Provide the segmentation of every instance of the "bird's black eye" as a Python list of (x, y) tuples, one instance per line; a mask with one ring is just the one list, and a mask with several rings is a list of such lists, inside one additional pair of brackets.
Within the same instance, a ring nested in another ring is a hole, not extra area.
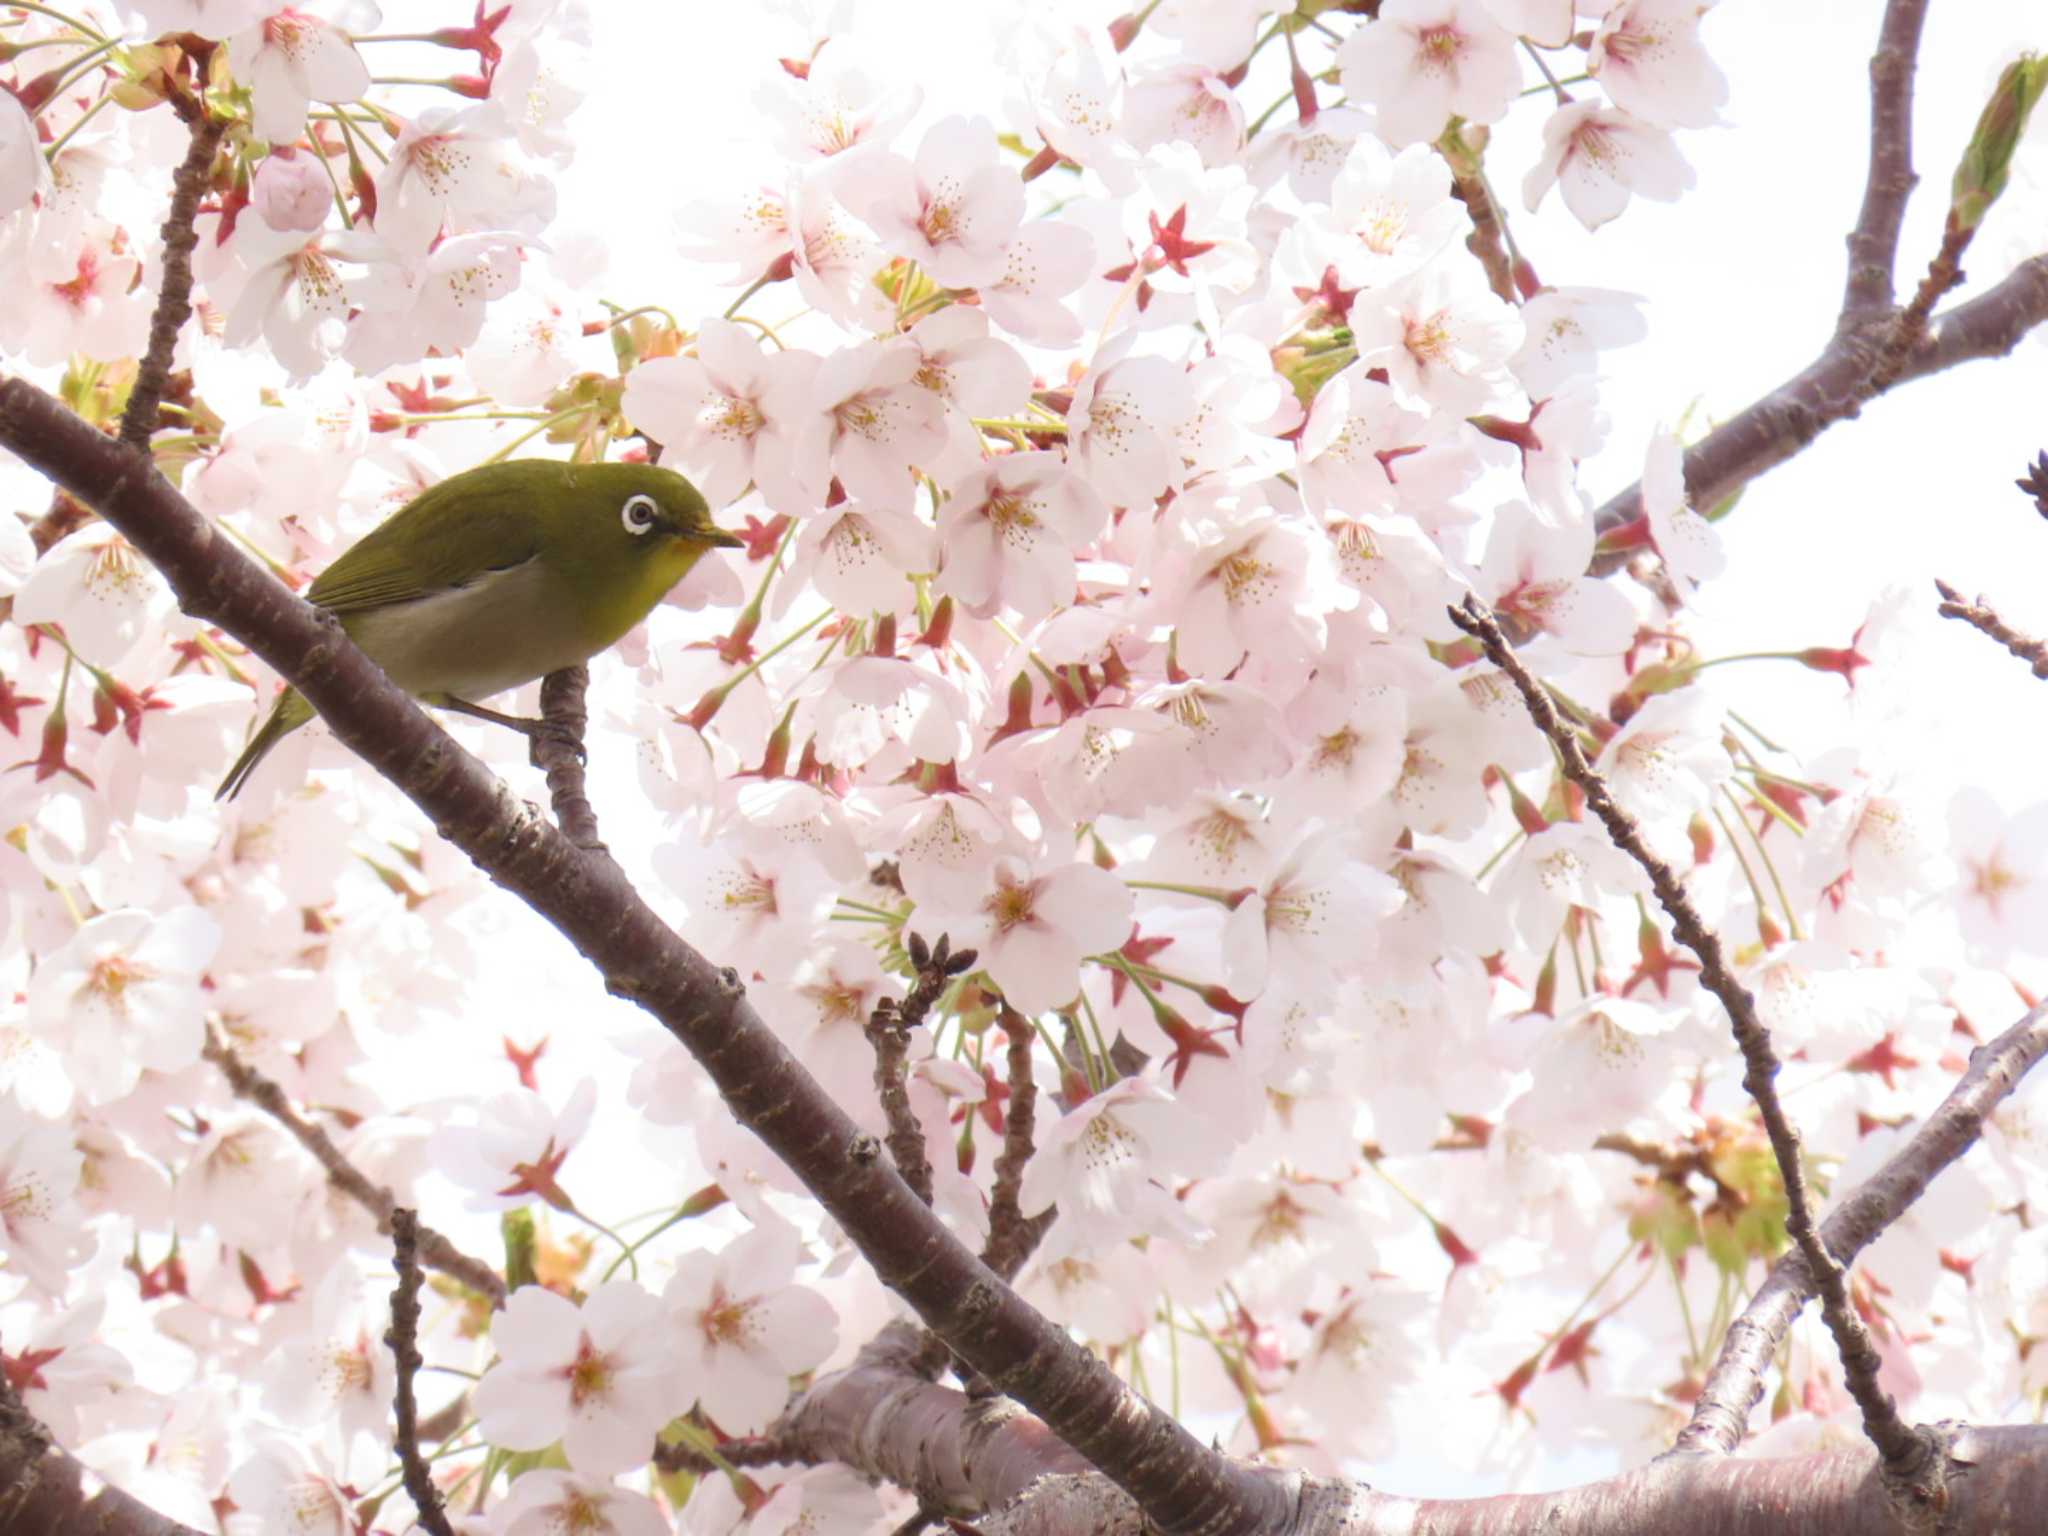
[(629, 533), (636, 535), (645, 534), (653, 527), (657, 519), (658, 507), (653, 497), (645, 494), (636, 494), (626, 500), (621, 509), (621, 523)]

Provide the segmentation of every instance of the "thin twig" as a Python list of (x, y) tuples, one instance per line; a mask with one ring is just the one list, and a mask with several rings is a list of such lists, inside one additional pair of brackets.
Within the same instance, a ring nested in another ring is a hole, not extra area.
[(163, 245), (163, 279), (152, 319), (147, 349), (124, 411), (120, 434), (124, 442), (145, 451), (154, 431), (179, 331), (190, 316), (191, 256), (197, 239), (194, 225), (199, 201), (205, 189), (226, 122), (204, 114), (203, 106), (192, 123), (188, 153), (175, 175), (170, 210), (161, 230)]
[[(1993, 1111), (2048, 1053), (2048, 1005), (2035, 1007), (1996, 1039), (1973, 1050), (1967, 1069), (1944, 1100), (1872, 1176), (1844, 1197), (1820, 1232), (1830, 1252), (1850, 1260), (1919, 1201), (1936, 1177), (1976, 1144)], [(1764, 1374), (1787, 1330), (1815, 1289), (1803, 1256), (1796, 1251), (1783, 1255), (1728, 1331), (1671, 1454), (1727, 1455), (1734, 1451), (1763, 1392)]]
[(392, 1211), (393, 1265), (399, 1281), (390, 1298), (391, 1324), (383, 1338), (394, 1357), (396, 1379), (394, 1405), (396, 1428), (394, 1447), (401, 1463), (404, 1486), (414, 1505), (416, 1522), (432, 1536), (454, 1536), (438, 1487), (434, 1484), (431, 1470), (420, 1451), (417, 1406), (414, 1391), (414, 1379), (423, 1362), (417, 1343), (420, 1317), (419, 1291), (424, 1277), (417, 1256), (418, 1227), (416, 1211), (399, 1206)]
[[(234, 1092), (275, 1118), (323, 1167), (330, 1181), (376, 1217), (380, 1231), (390, 1235), (397, 1198), (391, 1191), (374, 1183), (346, 1157), (322, 1128), (302, 1118), (279, 1085), (241, 1059), (216, 1032), (210, 1032), (202, 1054), (222, 1071)], [(417, 1244), (423, 1264), (490, 1298), (494, 1306), (503, 1306), (505, 1291), (503, 1279), (485, 1263), (464, 1253), (437, 1231), (419, 1226)]]
[(1054, 1220), (1056, 1206), (1028, 1219), (1020, 1210), (1019, 1197), (1024, 1171), (1034, 1152), (1036, 1088), (1031, 1060), (1036, 1028), (1030, 1020), (1006, 1006), (1000, 1019), (1007, 1038), (1006, 1065), (1008, 1094), (1005, 1104), (1004, 1143), (994, 1167), (995, 1179), (989, 1208), (989, 1235), (982, 1254), (983, 1262), (1006, 1279), (1014, 1278)]
[(587, 725), (586, 693), (589, 670), (580, 664), (548, 674), (542, 684), (540, 698), (541, 718), (551, 728), (532, 737), (531, 754), (534, 764), (544, 771), (557, 824), (565, 836), (578, 847), (594, 852), (605, 852), (595, 812), (586, 792), (584, 738)]
[(2006, 624), (1998, 614), (1981, 596), (1974, 602), (1965, 601), (1954, 587), (1938, 579), (1935, 584), (1943, 599), (1937, 610), (1942, 616), (1960, 620), (1979, 630), (2019, 659), (2029, 664), (2034, 676), (2048, 681), (2048, 643), (2030, 637)]
[(1872, 395), (1887, 391), (1903, 372), (1913, 351), (1924, 339), (1929, 318), (1937, 301), (1960, 284), (1965, 276), (1960, 261), (1972, 240), (1977, 226), (1960, 226), (1952, 213), (1944, 228), (1943, 239), (1909, 305), (1896, 316), (1890, 334), (1886, 337), (1878, 365), (1869, 380)]
[(1481, 643), (1489, 659), (1513, 681), (1535, 723), (1552, 744), (1566, 777), (1578, 787), (1613, 842), (1643, 868), (1679, 939), (1700, 959), (1700, 982), (1722, 1002), (1745, 1065), (1743, 1085), (1758, 1108), (1781, 1175), (1787, 1203), (1787, 1228), (1817, 1281), (1824, 1319), (1840, 1353), (1847, 1389), (1861, 1411), (1865, 1432), (1879, 1450), (1890, 1475), (1924, 1501), (1933, 1499), (1941, 1464), (1934, 1443), (1904, 1423), (1877, 1380), (1881, 1363), (1870, 1336), (1850, 1302), (1845, 1268), (1831, 1255), (1816, 1229), (1797, 1131), (1785, 1112), (1774, 1082), (1781, 1066), (1752, 998), (1726, 965), (1719, 937), (1702, 919), (1671, 868), (1648, 848), (1632, 818), (1614, 801), (1604, 780), (1586, 761), (1574, 733), (1559, 718), (1546, 692), (1520, 662), (1487, 609), (1469, 594), (1461, 607), (1448, 610), (1455, 625)]
[(944, 933), (929, 950), (921, 936), (910, 934), (906, 945), (917, 976), (904, 1000), (885, 999), (873, 1010), (865, 1030), (876, 1056), (874, 1083), (888, 1126), (887, 1145), (900, 1175), (924, 1204), (932, 1201), (932, 1170), (925, 1151), (923, 1131), (908, 1100), (906, 1081), (908, 1036), (923, 1020), (952, 978), (971, 968), (977, 955), (970, 949), (954, 954)]

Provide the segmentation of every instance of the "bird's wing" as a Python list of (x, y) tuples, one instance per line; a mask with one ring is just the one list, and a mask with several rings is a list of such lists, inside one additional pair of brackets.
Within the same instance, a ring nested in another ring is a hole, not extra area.
[(524, 495), (507, 494), (504, 485), (465, 483), (470, 477), (460, 475), (431, 488), (346, 551), (317, 578), (307, 592), (308, 600), (335, 613), (346, 613), (411, 601), (465, 586), (490, 572), (512, 569), (533, 559), (540, 549), (539, 528)]

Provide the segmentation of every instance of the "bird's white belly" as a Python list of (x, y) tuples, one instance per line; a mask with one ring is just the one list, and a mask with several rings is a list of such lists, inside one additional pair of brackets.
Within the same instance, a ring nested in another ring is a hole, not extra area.
[(355, 641), (399, 686), (416, 695), (445, 693), (473, 703), (587, 659), (591, 651), (582, 648), (583, 616), (564, 602), (559, 577), (534, 560), (505, 571), (487, 573), (465, 586), (431, 596), (347, 615), (345, 624)]

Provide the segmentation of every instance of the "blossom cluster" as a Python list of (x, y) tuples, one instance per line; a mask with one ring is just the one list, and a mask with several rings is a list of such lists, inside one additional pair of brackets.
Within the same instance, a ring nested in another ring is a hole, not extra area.
[[(856, 1119), (881, 1129), (866, 1021), (904, 993), (911, 933), (978, 953), (914, 1036), (909, 1093), (933, 1155), (937, 1212), (978, 1244), (1006, 1119), (1003, 1033), (1028, 1029), (1046, 1110), (1018, 1203), (1058, 1217), (1020, 1282), (1026, 1296), (1183, 1410), (1232, 1422), (1235, 1447), (1327, 1463), (1394, 1452), (1405, 1403), (1530, 1459), (1593, 1431), (1634, 1450), (1668, 1437), (1756, 1267), (1783, 1251), (1782, 1189), (1741, 1090), (1724, 1020), (1632, 863), (1584, 813), (1514, 691), (1446, 616), (1470, 592), (1499, 613), (1620, 801), (1726, 935), (1798, 1084), (1798, 1116), (1844, 1189), (1947, 1087), (1962, 1053), (2021, 1006), (2012, 971), (2048, 948), (2048, 820), (1966, 797), (1946, 816), (1865, 747), (1804, 763), (1776, 747), (1688, 637), (1688, 606), (1724, 567), (1716, 525), (1687, 503), (1676, 436), (1641, 444), (1644, 518), (1601, 535), (1576, 470), (1601, 442), (1600, 355), (1648, 331), (1629, 294), (1548, 283), (1500, 237), (1499, 177), (1593, 227), (1689, 184), (1680, 134), (1713, 122), (1727, 91), (1690, 0), (1382, 0), (1373, 16), (1304, 0), (1163, 0), (1111, 25), (1017, 27), (1004, 119), (927, 113), (916, 83), (826, 17), (794, 20), (789, 55), (749, 60), (776, 172), (679, 209), (676, 264), (716, 264), (739, 292), (722, 315), (597, 304), (551, 245), (589, 24), (572, 0), (514, 0), (383, 39), (368, 5), (128, 0), (11, 19), (0, 137), (0, 356), (103, 424), (118, 415), (163, 265), (153, 231), (194, 103), (231, 120), (198, 216), (197, 305), (154, 452), (195, 506), (296, 582), (430, 482), (490, 452), (654, 457), (689, 476), (747, 547), (710, 556), (596, 675), (592, 761), (614, 847), (686, 939), (751, 979), (758, 1008)], [(0, 722), (22, 758), (0, 783), (0, 936), (18, 1011), (0, 1025), (0, 1356), (32, 1409), (124, 1486), (195, 1520), (224, 1492), (264, 1530), (343, 1530), (388, 1469), (385, 1241), (284, 1127), (229, 1093), (225, 1057), (275, 1078), (374, 1180), (487, 1212), (541, 1210), (540, 1255), (497, 1316), (450, 1290), (428, 1355), (482, 1370), (451, 1479), (522, 1454), (476, 1531), (668, 1529), (644, 1469), (660, 1434), (746, 1435), (891, 1314), (880, 1287), (664, 1036), (572, 1079), (528, 1044), (556, 1025), (515, 1011), (495, 1024), (522, 1085), (499, 1095), (378, 1072), (485, 998), (506, 946), (482, 882), (317, 731), (286, 742), (231, 805), (209, 795), (274, 683), (231, 639), (187, 618), (124, 539), (90, 522), (45, 550), (0, 518)], [(1894, 1390), (1920, 1413), (1987, 1411), (2048, 1386), (2038, 1277), (2048, 1242), (2013, 1218), (2046, 1179), (2039, 1096), (2021, 1096), (1978, 1156), (1859, 1270)], [(747, 1496), (709, 1477), (688, 1502), (692, 1529), (875, 1523), (876, 1496), (829, 1468)], [(706, 1201), (651, 1175), (645, 1198), (577, 1173), (599, 1105), (714, 1185)], [(476, 63), (437, 82), (460, 105), (399, 112), (365, 57), (388, 43)], [(1887, 598), (1852, 639), (1793, 657), (1859, 688), (1897, 662), (1905, 620)], [(1846, 1419), (1832, 1356), (1799, 1348), (1785, 1367), (1788, 1440)], [(1487, 126), (1540, 114), (1542, 151), (1527, 167), (1487, 159)], [(662, 1201), (675, 1218), (630, 1245), (604, 1228)], [(0, 482), (39, 511), (48, 490), (11, 466)]]

